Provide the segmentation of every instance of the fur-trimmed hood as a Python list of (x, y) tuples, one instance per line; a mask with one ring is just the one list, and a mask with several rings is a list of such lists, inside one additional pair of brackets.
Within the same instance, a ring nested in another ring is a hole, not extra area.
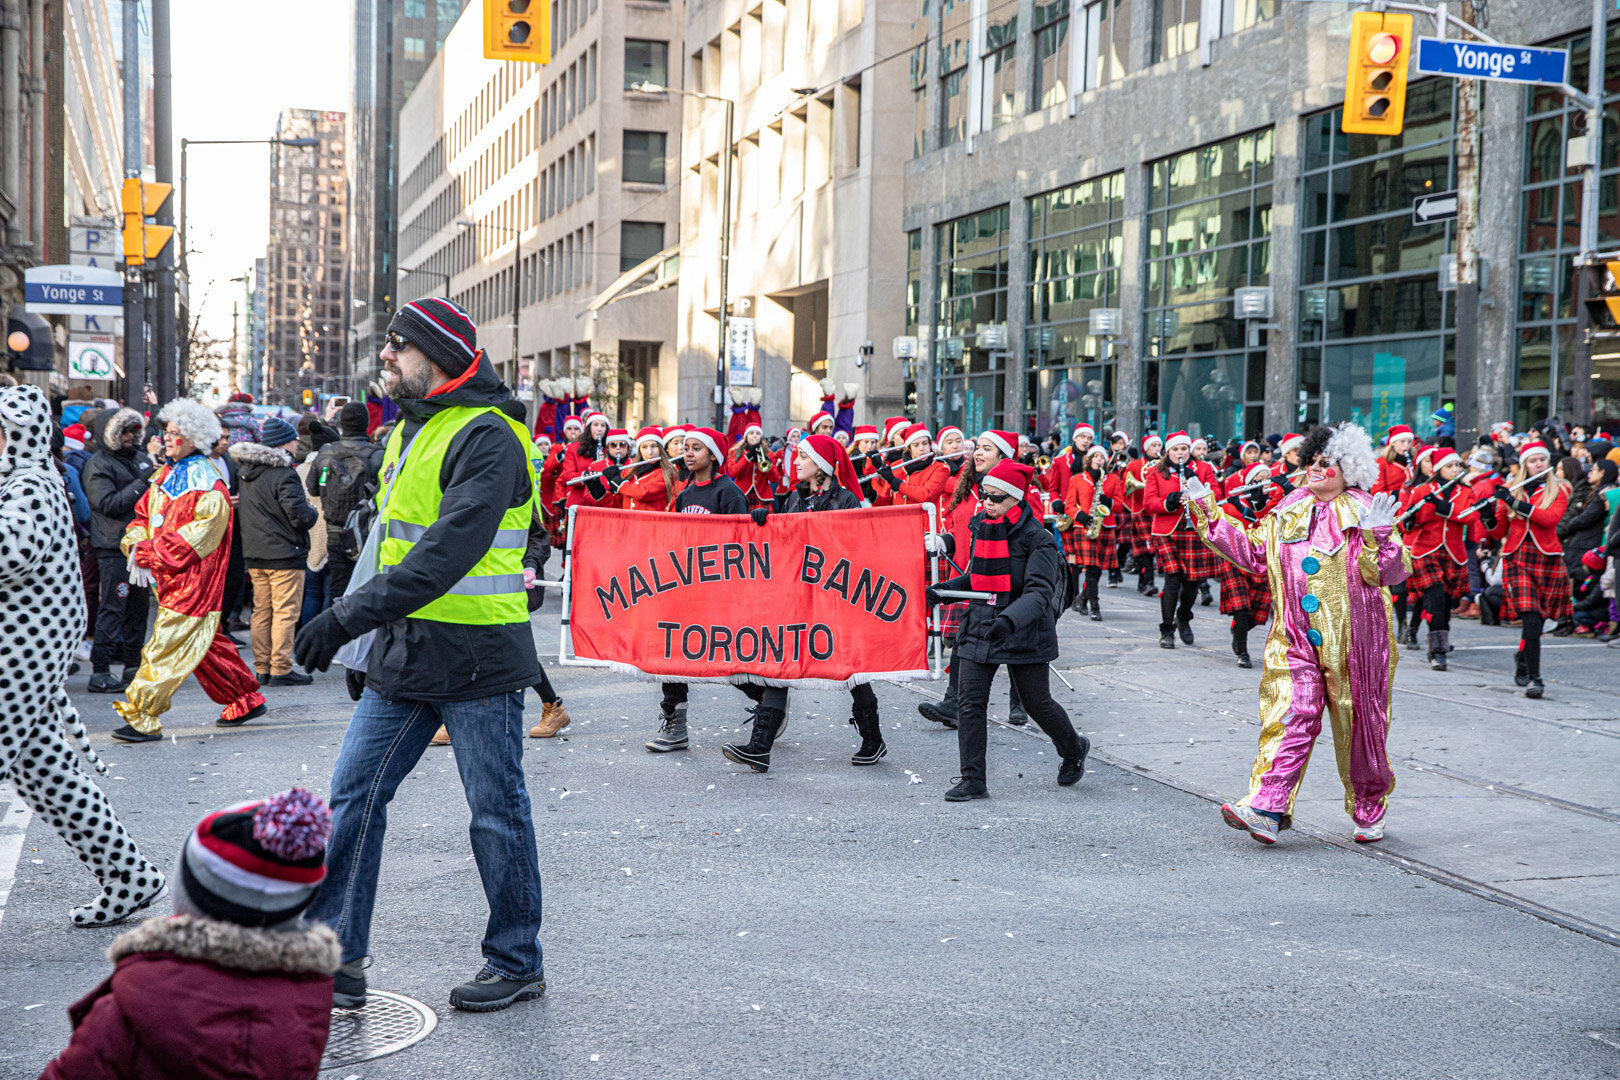
[(291, 454), (277, 447), (272, 447), (256, 442), (240, 442), (229, 445), (229, 455), (241, 465), (252, 463), (267, 468), (290, 467), (294, 464)]
[(119, 434), (128, 427), (134, 427), (137, 437), (136, 442), (130, 453), (142, 450), (140, 435), (146, 424), (145, 416), (133, 409), (125, 407), (115, 410), (104, 410), (92, 420), (93, 445), (88, 448), (92, 450), (103, 449), (116, 454), (122, 450)]
[(282, 931), (251, 928), (212, 919), (183, 915), (150, 919), (115, 939), (106, 955), (114, 964), (132, 954), (162, 952), (185, 959), (205, 961), (225, 968), (249, 972), (332, 975), (341, 963), (341, 946), (335, 934), (325, 924), (301, 924), (298, 929)]

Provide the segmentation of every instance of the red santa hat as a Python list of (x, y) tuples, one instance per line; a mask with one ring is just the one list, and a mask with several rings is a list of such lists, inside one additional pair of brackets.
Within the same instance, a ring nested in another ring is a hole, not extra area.
[(686, 439), (689, 443), (695, 441), (708, 449), (717, 464), (725, 461), (729, 447), (729, 443), (725, 435), (711, 428), (701, 427), (691, 427), (685, 433)]
[(926, 426), (920, 423), (913, 423), (902, 430), (902, 446), (909, 446), (914, 440), (923, 439), (932, 442), (932, 437)]
[(588, 428), (592, 422), (599, 419), (606, 423), (610, 423), (605, 415), (599, 411), (594, 409), (588, 409), (581, 417), (582, 423)]
[(1514, 425), (1511, 421), (1500, 421), (1493, 424), (1490, 430), (1492, 439), (1498, 441), (1506, 437), (1513, 431)]
[(1115, 429), (1110, 436), (1110, 441), (1117, 440), (1122, 440), (1128, 444), (1131, 440), (1127, 432), (1122, 429)]
[(1262, 463), (1257, 462), (1248, 469), (1243, 478), (1245, 485), (1269, 479), (1271, 475), (1270, 467)]
[(1402, 424), (1398, 424), (1390, 427), (1386, 435), (1385, 444), (1390, 446), (1396, 438), (1405, 437), (1414, 437), (1414, 433), (1409, 426)]
[(1186, 447), (1190, 449), (1192, 445), (1192, 441), (1189, 435), (1184, 431), (1177, 431), (1169, 435), (1164, 443), (1164, 449), (1168, 451), (1179, 446)]
[[(1256, 440), (1250, 439), (1242, 443), (1239, 449), (1239, 454), (1251, 447), (1255, 448), (1258, 452), (1260, 445)], [(1298, 438), (1297, 435), (1292, 437)]]
[(798, 452), (808, 456), (821, 471), (833, 477), (840, 487), (860, 495), (861, 491), (858, 478), (844, 446), (829, 436), (813, 434), (800, 441)]
[(1083, 456), (1083, 463), (1089, 463), (1092, 457), (1099, 455), (1106, 459), (1109, 454), (1108, 448), (1100, 444), (1094, 444), (1088, 447)]
[(886, 443), (897, 426), (903, 426), (910, 423), (909, 418), (903, 416), (893, 416), (886, 419), (883, 424), (882, 439)]
[(744, 439), (751, 433), (757, 432), (763, 435), (763, 428), (761, 423), (755, 422), (751, 422), (746, 425), (743, 430), (742, 435)]
[(628, 443), (632, 441), (627, 429), (609, 429), (605, 441), (609, 443), (619, 442)]
[(817, 432), (823, 423), (830, 427), (835, 424), (835, 417), (831, 412), (817, 412), (806, 425), (807, 429), (812, 432)]
[(982, 486), (992, 488), (1013, 496), (1021, 502), (1030, 501), (1031, 488), (1034, 478), (1034, 468), (1016, 461), (1007, 460), (998, 463), (987, 472), (981, 482)]
[(1158, 434), (1150, 432), (1143, 435), (1141, 442), (1141, 447), (1145, 452), (1147, 445), (1151, 442), (1160, 442), (1162, 448), (1162, 439)]
[(650, 442), (662, 445), (664, 435), (660, 428), (653, 426), (645, 426), (636, 434), (635, 444), (638, 449), (643, 443)]
[(1019, 436), (1011, 432), (1000, 430), (986, 430), (981, 434), (980, 439), (989, 439), (1006, 459), (1016, 459), (1019, 445)]
[(1092, 425), (1086, 422), (1079, 422), (1075, 426), (1071, 434), (1071, 442), (1083, 432), (1089, 434), (1095, 439), (1095, 431)]
[(938, 431), (935, 442), (942, 443), (948, 434), (954, 433), (959, 436), (965, 438), (965, 435), (961, 429), (954, 425), (946, 425)]
[(1304, 443), (1304, 438), (1301, 434), (1295, 433), (1289, 433), (1284, 435), (1279, 444), (1278, 452), (1281, 456), (1299, 448)]
[(790, 443), (797, 439), (802, 439), (805, 430), (795, 426), (788, 428), (785, 434), (785, 441)]
[(1437, 451), (1432, 466), (1435, 472), (1450, 464), (1461, 464), (1461, 458), (1454, 449), (1437, 447), (1430, 450)]
[(662, 436), (662, 440), (666, 448), (677, 438), (684, 438), (687, 433), (689, 425), (683, 425), (677, 424), (663, 429)]
[(856, 426), (853, 431), (853, 439), (858, 441), (862, 439), (869, 438), (875, 439), (880, 438), (879, 433), (875, 425), (866, 424)]
[(1431, 446), (1425, 446), (1419, 451), (1414, 460), (1414, 467), (1422, 462), (1426, 458), (1431, 457), (1439, 447)]
[(584, 422), (582, 418), (578, 416), (568, 416), (563, 423), (563, 430), (565, 433), (570, 429), (581, 431), (584, 429)]
[(1521, 463), (1532, 456), (1539, 455), (1547, 456), (1550, 461), (1550, 452), (1545, 443), (1537, 439), (1523, 444), (1519, 449), (1519, 458)]

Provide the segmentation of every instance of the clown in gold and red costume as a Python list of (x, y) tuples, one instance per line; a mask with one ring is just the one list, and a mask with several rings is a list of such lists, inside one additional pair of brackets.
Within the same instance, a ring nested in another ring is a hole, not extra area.
[(148, 741), (161, 737), (161, 716), (169, 709), (174, 692), (194, 672), (208, 696), (225, 707), (218, 722), (229, 727), (264, 713), (265, 703), (256, 679), (220, 626), (220, 609), (229, 551), (232, 508), (225, 473), (205, 453), (219, 438), (222, 431), (214, 414), (197, 402), (183, 398), (165, 407), (159, 419), (167, 422), (164, 447), (172, 463), (160, 469), (138, 503), (121, 545), (132, 564), (152, 574), (159, 610), (136, 677), (126, 691), (127, 699), (113, 705), (128, 725), (113, 734), (125, 741)]

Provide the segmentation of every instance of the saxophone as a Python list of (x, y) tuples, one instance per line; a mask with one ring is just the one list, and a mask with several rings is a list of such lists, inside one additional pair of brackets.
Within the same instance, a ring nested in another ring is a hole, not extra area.
[(1100, 535), (1103, 525), (1103, 516), (1100, 512), (1103, 495), (1104, 479), (1107, 473), (1094, 477), (1093, 493), (1088, 512), (1090, 516), (1090, 523), (1084, 527), (1084, 536), (1089, 540), (1096, 540)]

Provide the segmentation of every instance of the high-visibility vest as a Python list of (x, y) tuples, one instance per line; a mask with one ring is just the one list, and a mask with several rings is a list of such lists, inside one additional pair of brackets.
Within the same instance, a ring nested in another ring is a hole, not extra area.
[(420, 428), (408, 449), (399, 476), (394, 476), (403, 444), (403, 422), (390, 435), (382, 468), (386, 489), (379, 519), (382, 532), (379, 573), (399, 565), (438, 517), (443, 494), (439, 481), (444, 459), (454, 436), (466, 425), (487, 412), (500, 416), (514, 431), (529, 474), (530, 492), (525, 504), (505, 510), (491, 547), (466, 575), (443, 595), (410, 614), (411, 618), (467, 625), (493, 625), (528, 622), (523, 562), (537, 491), (536, 477), (528, 459), (526, 429), (493, 408), (454, 407), (441, 410)]

